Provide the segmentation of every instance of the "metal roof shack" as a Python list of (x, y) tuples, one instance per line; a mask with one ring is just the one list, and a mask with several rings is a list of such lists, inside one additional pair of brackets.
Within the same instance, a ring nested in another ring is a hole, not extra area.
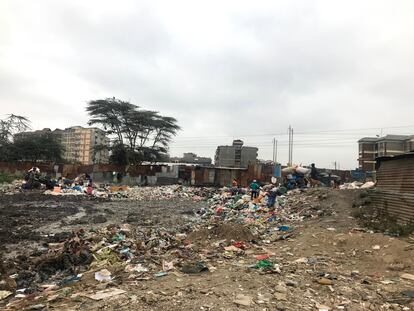
[(412, 152), (390, 157), (385, 157), (377, 158), (377, 186), (375, 191), (371, 196), (373, 203), (377, 208), (386, 210), (390, 215), (396, 217), (399, 222), (404, 223), (414, 220), (414, 152)]

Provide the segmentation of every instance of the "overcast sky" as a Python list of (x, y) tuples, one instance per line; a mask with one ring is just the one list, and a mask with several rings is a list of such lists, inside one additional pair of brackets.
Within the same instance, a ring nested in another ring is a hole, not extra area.
[(291, 1), (176, 1), (86, 1), (64, 0), (34, 1), (0, 0), (0, 102), (2, 115), (10, 113), (21, 114), (30, 118), (34, 129), (87, 125), (85, 107), (88, 100), (115, 96), (147, 109), (157, 110), (162, 114), (176, 117), (182, 129), (171, 147), (171, 156), (191, 151), (203, 156), (213, 156), (217, 144), (231, 144), (232, 138), (242, 138), (248, 145), (259, 146), (259, 158), (272, 159), (272, 137), (278, 139), (278, 161), (287, 162), (287, 129), (290, 123), (295, 130), (294, 162), (306, 164), (314, 162), (320, 167), (332, 167), (335, 160), (344, 168), (357, 167), (357, 139), (363, 136), (392, 133), (414, 134), (414, 0), (386, 1)]

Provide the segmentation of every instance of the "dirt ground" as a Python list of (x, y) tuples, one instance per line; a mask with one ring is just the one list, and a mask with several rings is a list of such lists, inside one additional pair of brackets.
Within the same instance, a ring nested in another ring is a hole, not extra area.
[[(190, 200), (142, 201), (109, 201), (88, 199), (84, 197), (53, 197), (34, 193), (0, 197), (0, 251), (4, 261), (9, 263), (4, 269), (10, 274), (22, 268), (10, 263), (14, 261), (30, 270), (31, 259), (44, 252), (47, 243), (63, 242), (75, 229), (98, 230), (112, 224), (128, 224), (134, 228), (177, 228), (177, 232), (189, 233), (187, 239), (197, 257), (205, 263), (209, 271), (196, 274), (186, 274), (177, 269), (162, 277), (136, 278), (119, 266), (107, 267), (116, 278), (110, 283), (98, 283), (94, 278), (93, 271), (85, 271), (78, 282), (59, 288), (49, 295), (33, 295), (17, 308), (24, 310), (244, 310), (414, 310), (414, 280), (402, 278), (402, 274), (414, 274), (414, 241), (413, 237), (399, 238), (362, 230), (355, 219), (351, 217), (354, 198), (359, 195), (358, 191), (327, 190), (317, 190), (321, 197), (318, 208), (330, 211), (328, 215), (288, 223), (290, 235), (284, 239), (264, 240), (250, 232), (241, 224), (215, 224), (195, 230), (198, 226), (199, 220), (195, 212), (207, 206), (207, 202), (194, 202)], [(125, 293), (111, 298), (97, 301), (87, 298), (84, 294), (112, 288), (123, 289)], [(252, 268), (260, 254), (269, 256), (268, 260), (279, 265), (280, 272), (268, 272)], [(222, 244), (228, 245), (225, 240), (245, 241), (248, 247), (243, 251), (227, 257)], [(0, 308), (6, 308), (3, 300)], [(179, 249), (185, 251), (185, 245)]]

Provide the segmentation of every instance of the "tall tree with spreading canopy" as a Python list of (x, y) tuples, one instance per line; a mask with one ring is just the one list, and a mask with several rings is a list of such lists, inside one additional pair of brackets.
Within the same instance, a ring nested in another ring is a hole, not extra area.
[(86, 109), (90, 117), (88, 124), (100, 126), (113, 138), (110, 148), (111, 152), (111, 162), (121, 164), (137, 164), (146, 161), (156, 162), (164, 156), (168, 151), (169, 144), (180, 128), (177, 123), (176, 119), (171, 117), (161, 116), (158, 112), (140, 109), (141, 108), (128, 102), (113, 98), (108, 98), (89, 101)]
[(26, 117), (12, 114), (10, 114), (4, 119), (0, 119), (0, 161), (10, 161), (13, 156), (13, 136), (17, 133), (26, 131), (30, 129), (30, 121)]

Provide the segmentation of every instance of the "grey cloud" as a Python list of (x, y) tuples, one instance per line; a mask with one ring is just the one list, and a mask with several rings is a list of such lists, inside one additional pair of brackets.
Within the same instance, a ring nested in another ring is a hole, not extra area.
[[(414, 95), (410, 83), (413, 77), (409, 70), (413, 65), (414, 45), (409, 43), (411, 30), (398, 31), (397, 22), (405, 29), (414, 26), (404, 9), (406, 3), (392, 4), (399, 7), (390, 17), (388, 10), (391, 5), (384, 1), (371, 12), (370, 5), (361, 6), (356, 1), (336, 6), (330, 2), (293, 1), (286, 4), (258, 3), (253, 6), (239, 3), (233, 7), (212, 2), (209, 6), (216, 6), (216, 11), (208, 10), (209, 20), (200, 11), (185, 11), (190, 7), (179, 3), (166, 15), (160, 14), (163, 2), (146, 2), (142, 5), (130, 0), (128, 10), (111, 12), (109, 6), (101, 15), (99, 2), (88, 4), (65, 1), (61, 2), (49, 1), (47, 6), (35, 9), (40, 15), (27, 22), (28, 32), (49, 48), (42, 53), (34, 47), (15, 40), (36, 63), (45, 64), (44, 72), (37, 73), (43, 81), (58, 82), (65, 94), (42, 94), (47, 87), (43, 86), (42, 91), (31, 88), (38, 81), (29, 67), (27, 73), (13, 69), (20, 65), (8, 49), (13, 47), (13, 26), (2, 44), (1, 54), (12, 62), (0, 61), (0, 102), (10, 104), (6, 112), (28, 113), (39, 127), (85, 124), (87, 117), (84, 113), (85, 102), (93, 98), (115, 96), (177, 118), (183, 130), (170, 148), (173, 154), (190, 151), (212, 156), (216, 144), (231, 143), (231, 138), (243, 138), (248, 144), (261, 146), (260, 158), (271, 158), (271, 136), (249, 136), (253, 134), (283, 134), (291, 123), (297, 131), (351, 129), (411, 124), (410, 116), (414, 111), (411, 100)], [(375, 133), (357, 131), (345, 138), (340, 135), (313, 137), (299, 135), (294, 159), (305, 163), (315, 161), (327, 166), (336, 159), (349, 168), (356, 166), (356, 144), (348, 143), (362, 135)], [(23, 7), (8, 11), (7, 19), (10, 23), (21, 15), (30, 16), (31, 6), (22, 14)], [(286, 161), (286, 135), (276, 135), (280, 142), (280, 160)], [(187, 19), (193, 23), (187, 26), (192, 32), (188, 34), (173, 23), (181, 21), (185, 26)], [(382, 22), (386, 17), (393, 22), (391, 28)], [(217, 26), (223, 26), (223, 33), (216, 31)], [(194, 136), (206, 136), (206, 139), (188, 138)], [(46, 76), (49, 71), (60, 75)], [(170, 19), (178, 13), (180, 18)]]

